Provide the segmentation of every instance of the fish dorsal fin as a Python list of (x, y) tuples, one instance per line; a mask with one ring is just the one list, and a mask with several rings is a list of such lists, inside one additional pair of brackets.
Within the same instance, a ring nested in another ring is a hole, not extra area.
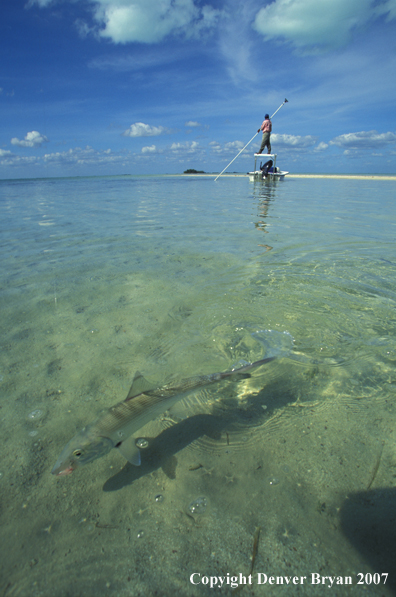
[(127, 401), (143, 393), (153, 389), (153, 385), (148, 382), (140, 372), (136, 372), (130, 389), (127, 396), (126, 401)]

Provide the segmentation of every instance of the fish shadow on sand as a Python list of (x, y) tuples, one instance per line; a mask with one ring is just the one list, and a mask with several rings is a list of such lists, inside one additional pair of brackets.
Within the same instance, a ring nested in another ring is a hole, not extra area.
[[(226, 431), (231, 432), (236, 429), (240, 431), (254, 426), (260, 426), (278, 410), (295, 401), (294, 391), (275, 382), (268, 385), (260, 392), (247, 398), (243, 409), (238, 406), (238, 401), (233, 397), (225, 397), (221, 402), (221, 412), (212, 414), (199, 414), (191, 416), (164, 430), (154, 438), (147, 437), (149, 444), (147, 448), (141, 451), (142, 462), (140, 466), (135, 466), (127, 462), (122, 470), (106, 481), (103, 487), (103, 491), (116, 491), (125, 486), (130, 485), (138, 479), (160, 468), (170, 478), (176, 478), (177, 459), (175, 454), (199, 438), (206, 436), (218, 442), (220, 448), (227, 448), (227, 438)], [(262, 409), (262, 404), (265, 399), (266, 409)]]
[[(396, 488), (381, 488), (373, 490), (358, 492), (349, 495), (349, 499), (344, 502), (340, 512), (343, 532), (350, 542), (362, 555), (371, 566), (374, 574), (388, 573), (389, 575), (384, 588), (389, 590), (396, 595), (396, 575), (395, 571), (396, 553)], [(363, 577), (363, 589), (366, 584)], [(383, 577), (381, 577), (381, 585), (383, 585)], [(365, 570), (360, 571), (365, 574)]]
[(164, 430), (156, 438), (146, 438), (149, 443), (148, 447), (142, 451), (142, 462), (141, 466), (135, 466), (127, 462), (121, 471), (106, 481), (103, 487), (103, 491), (116, 491), (132, 483), (141, 477), (161, 468), (169, 478), (175, 479), (176, 475), (177, 460), (175, 454), (200, 437), (205, 435), (217, 440), (221, 440), (222, 432), (229, 424), (230, 419), (208, 414), (203, 414), (190, 417)]

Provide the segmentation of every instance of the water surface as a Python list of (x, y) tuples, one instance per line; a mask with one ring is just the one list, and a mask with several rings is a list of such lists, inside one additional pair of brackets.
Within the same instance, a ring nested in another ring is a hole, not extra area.
[[(332, 594), (394, 595), (396, 461), (395, 435), (396, 229), (394, 181), (290, 179), (278, 184), (249, 183), (247, 178), (171, 177), (162, 176), (0, 181), (1, 309), (0, 402), (3, 440), (0, 449), (2, 590), (4, 595), (213, 595), (209, 585), (191, 585), (191, 573), (208, 576), (249, 575), (255, 530), (261, 528), (251, 585), (243, 588), (244, 595), (284, 595), (291, 587), (256, 584), (257, 574), (308, 576), (300, 594), (319, 595), (323, 589), (311, 583), (311, 573), (353, 578), (353, 587), (333, 586)], [(265, 356), (265, 348), (251, 335), (259, 329), (290, 333), (295, 340), (291, 354), (256, 371), (252, 378), (207, 389), (142, 429), (141, 436), (150, 439), (141, 468), (131, 466), (115, 451), (61, 479), (49, 474), (66, 442), (103, 409), (125, 398), (136, 370), (160, 385), (178, 378), (230, 369), (241, 360), (254, 361)], [(368, 576), (362, 587), (356, 574), (390, 573), (385, 587)], [(230, 595), (229, 585), (220, 592)]]

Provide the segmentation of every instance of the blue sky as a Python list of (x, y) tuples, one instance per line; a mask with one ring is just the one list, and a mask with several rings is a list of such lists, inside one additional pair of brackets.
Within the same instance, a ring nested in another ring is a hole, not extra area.
[[(0, 77), (1, 132), (0, 139), (0, 178), (118, 174), (179, 173), (190, 167), (209, 172), (221, 171), (257, 131), (266, 112), (273, 114), (286, 97), (289, 101), (273, 118), (272, 146), (281, 167), (292, 172), (396, 173), (396, 0), (118, 0), (3, 0), (0, 39), (2, 62)], [(244, 153), (232, 164), (230, 170), (245, 172), (253, 167), (253, 153), (259, 146), (262, 135), (258, 135)]]

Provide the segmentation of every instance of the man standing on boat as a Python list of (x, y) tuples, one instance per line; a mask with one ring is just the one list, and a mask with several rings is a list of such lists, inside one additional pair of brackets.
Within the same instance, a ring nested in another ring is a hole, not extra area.
[(270, 154), (271, 152), (271, 148), (270, 137), (272, 129), (272, 124), (268, 114), (265, 114), (265, 119), (262, 124), (260, 128), (257, 132), (259, 133), (261, 130), (263, 133), (262, 141), (260, 149), (258, 153), (261, 154), (265, 147), (267, 146), (268, 150), (267, 153)]

